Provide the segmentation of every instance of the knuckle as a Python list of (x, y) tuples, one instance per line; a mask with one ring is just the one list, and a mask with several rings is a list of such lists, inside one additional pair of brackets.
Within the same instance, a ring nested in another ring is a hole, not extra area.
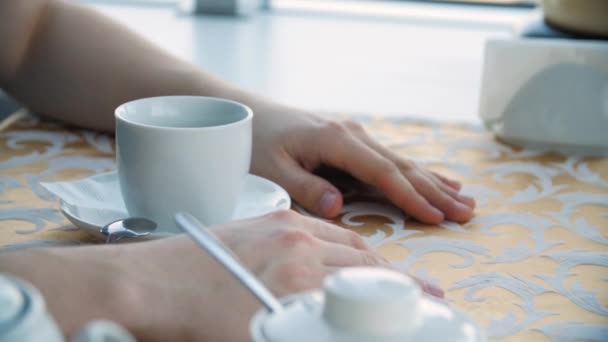
[(313, 235), (305, 231), (301, 230), (287, 230), (289, 231), (284, 231), (280, 234), (279, 239), (282, 245), (286, 247), (293, 247), (305, 245), (306, 246), (315, 246), (315, 239)]
[(383, 176), (395, 174), (399, 172), (399, 170), (396, 165), (392, 162), (388, 160), (384, 160), (384, 161), (379, 163), (379, 165), (377, 165), (377, 169), (379, 170), (379, 174)]
[(333, 120), (329, 120), (325, 125), (325, 129), (330, 135), (343, 134), (341, 135), (347, 134), (348, 129), (347, 129), (346, 125), (345, 125), (341, 122)]
[(383, 262), (382, 258), (377, 255), (376, 253), (372, 252), (365, 251), (360, 253), (362, 265), (369, 266), (376, 266), (382, 264)]
[(362, 237), (358, 234), (354, 232), (349, 230), (348, 233), (348, 237), (351, 243), (351, 245), (357, 248), (362, 249), (367, 249), (367, 244)]
[(276, 219), (282, 221), (288, 221), (290, 222), (296, 219), (297, 215), (294, 211), (286, 209), (284, 210), (279, 210), (274, 212), (270, 214), (271, 219)]
[(417, 166), (415, 162), (411, 160), (407, 159), (399, 159), (397, 162), (398, 167), (402, 170), (407, 171), (417, 168)]
[(435, 190), (441, 194), (438, 197), (438, 201), (437, 206), (441, 208), (447, 208), (453, 205), (455, 205), (456, 201), (455, 199), (447, 194), (442, 192), (439, 188)]
[(361, 132), (365, 131), (365, 130), (362, 124), (356, 121), (348, 119), (350, 120), (347, 120), (343, 121), (343, 126), (348, 129), (357, 132)]
[(401, 177), (401, 172), (394, 163), (386, 159), (384, 159), (375, 164), (375, 168), (374, 172), (370, 176), (370, 183), (379, 187), (389, 186), (389, 184), (393, 184), (395, 181)]

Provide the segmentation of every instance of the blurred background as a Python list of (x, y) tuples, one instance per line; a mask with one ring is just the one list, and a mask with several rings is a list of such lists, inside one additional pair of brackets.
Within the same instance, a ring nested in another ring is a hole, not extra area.
[[(534, 12), (536, 4), (533, 0), (411, 1), (349, 0), (264, 0), (263, 8), (243, 15), (215, 15), (187, 12), (185, 0), (80, 0), (123, 23), (163, 48), (247, 89), (288, 104), (324, 113), (374, 114), (478, 122), (477, 112), (484, 43), (489, 38), (511, 36), (519, 24)], [(255, 0), (197, 0), (213, 2), (232, 1), (243, 3)], [(3, 113), (15, 107), (4, 104)]]

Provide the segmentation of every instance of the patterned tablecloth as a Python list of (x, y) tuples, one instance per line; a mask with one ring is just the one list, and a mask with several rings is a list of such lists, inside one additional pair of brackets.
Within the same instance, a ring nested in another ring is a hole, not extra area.
[[(358, 232), (403, 270), (436, 283), (447, 290), (447, 297), (453, 306), (470, 313), (487, 331), (492, 340), (517, 341), (543, 340), (572, 341), (583, 340), (608, 341), (608, 158), (586, 158), (515, 149), (496, 141), (481, 128), (423, 122), (386, 120), (370, 118), (363, 120), (372, 133), (385, 144), (429, 167), (464, 181), (464, 192), (476, 197), (478, 204), (475, 219), (465, 224), (446, 222), (438, 226), (428, 226), (413, 221), (374, 192), (350, 181), (340, 183), (347, 202), (335, 223)], [(90, 131), (68, 128), (31, 117), (17, 115), (0, 125), (0, 247), (9, 248), (37, 245), (59, 245), (96, 242), (95, 238), (70, 224), (59, 212), (57, 199), (40, 187), (39, 181), (73, 180), (114, 169), (114, 142), (111, 136)], [(294, 209), (306, 213), (296, 205)]]

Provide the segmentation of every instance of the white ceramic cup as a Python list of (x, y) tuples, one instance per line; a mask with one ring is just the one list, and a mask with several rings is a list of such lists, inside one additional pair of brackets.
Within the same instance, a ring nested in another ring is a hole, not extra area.
[(169, 231), (179, 231), (174, 221), (174, 214), (179, 211), (189, 212), (202, 222), (211, 225), (227, 222), (231, 219), (250, 166), (253, 112), (245, 105), (232, 101), (208, 97), (186, 96), (166, 96), (141, 99), (126, 103), (115, 110), (118, 175), (122, 194), (129, 216), (150, 218)]

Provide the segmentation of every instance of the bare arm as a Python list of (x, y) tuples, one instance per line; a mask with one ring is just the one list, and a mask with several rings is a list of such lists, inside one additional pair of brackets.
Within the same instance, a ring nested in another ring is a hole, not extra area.
[(136, 98), (164, 95), (201, 95), (225, 97), (245, 102), (254, 107), (265, 107), (264, 101), (236, 89), (196, 67), (165, 52), (121, 25), (89, 8), (65, 1), (43, 0), (3, 0), (0, 5), (0, 42), (6, 42), (0, 55), (0, 86), (11, 95), (37, 113), (87, 127), (110, 131), (114, 129), (113, 111), (120, 104)]
[[(10, 273), (35, 285), (45, 297), (49, 310), (67, 336), (72, 336), (89, 321), (95, 319), (110, 319), (124, 326), (141, 341), (248, 341), (248, 322), (259, 305), (247, 290), (186, 235), (138, 243), (43, 249), (27, 249), (11, 252), (0, 252), (0, 272)], [(371, 250), (359, 236), (348, 230), (286, 211), (244, 221), (234, 222), (217, 227), (212, 230), (276, 296), (282, 296), (320, 287), (324, 276), (340, 267), (363, 266), (389, 267), (381, 255)], [(439, 296), (444, 295), (440, 289), (421, 283), (426, 292)]]

